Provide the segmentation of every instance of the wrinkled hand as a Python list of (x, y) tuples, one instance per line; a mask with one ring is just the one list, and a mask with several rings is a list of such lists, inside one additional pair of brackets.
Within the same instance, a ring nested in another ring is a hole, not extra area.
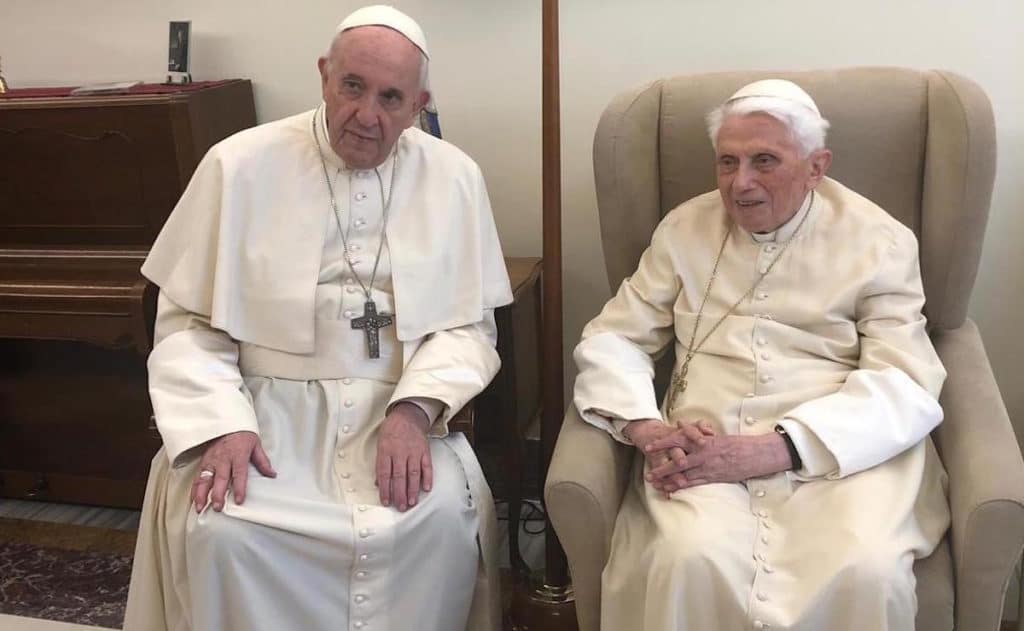
[[(695, 448), (707, 436), (714, 435), (710, 425), (702, 421), (695, 423), (684, 423), (678, 427), (668, 425), (657, 419), (646, 419), (630, 423), (624, 430), (626, 436), (644, 455), (648, 470), (645, 477), (655, 489), (661, 490), (668, 481), (680, 486), (687, 484), (686, 475), (677, 470), (665, 476), (652, 477), (651, 472), (672, 463), (684, 466), (687, 461), (687, 453)], [(673, 436), (679, 437), (669, 446), (662, 448), (655, 445)]]
[(273, 468), (257, 434), (249, 431), (241, 431), (224, 435), (210, 442), (199, 462), (198, 472), (211, 471), (215, 474), (211, 477), (197, 477), (193, 484), (192, 495), (196, 511), (200, 512), (206, 504), (208, 496), (215, 511), (221, 511), (224, 506), (227, 488), (230, 482), (236, 504), (242, 504), (245, 498), (249, 463), (251, 462), (262, 475), (273, 478), (277, 475)]
[[(650, 471), (649, 476), (666, 481), (662, 490), (670, 493), (680, 489), (704, 484), (726, 482), (739, 482), (772, 474), (789, 469), (792, 465), (784, 439), (776, 433), (753, 436), (735, 435), (710, 436), (688, 454), (685, 463), (666, 461)], [(653, 441), (648, 447), (655, 450), (667, 450), (687, 440), (681, 433), (675, 433)], [(677, 475), (685, 475), (685, 482), (679, 485)]]
[(421, 408), (409, 402), (399, 402), (393, 408), (381, 425), (377, 448), (376, 473), (380, 499), (383, 506), (394, 505), (403, 512), (417, 503), (420, 491), (429, 492), (433, 481), (432, 463), (427, 437), (429, 420)]

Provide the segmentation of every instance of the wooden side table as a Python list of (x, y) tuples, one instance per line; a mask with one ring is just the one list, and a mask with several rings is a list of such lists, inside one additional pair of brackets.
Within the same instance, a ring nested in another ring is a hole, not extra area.
[(479, 447), (485, 449), (488, 443), (497, 447), (496, 462), (502, 469), (490, 471), (489, 482), (497, 494), (508, 502), (509, 544), (510, 563), (515, 571), (526, 571), (526, 565), (519, 552), (519, 518), (523, 497), (524, 475), (524, 444), (527, 428), (540, 414), (541, 259), (531, 258), (505, 258), (513, 293), (513, 302), (494, 311), (498, 334), (497, 351), (503, 363), (494, 380), (476, 399), (475, 424)]

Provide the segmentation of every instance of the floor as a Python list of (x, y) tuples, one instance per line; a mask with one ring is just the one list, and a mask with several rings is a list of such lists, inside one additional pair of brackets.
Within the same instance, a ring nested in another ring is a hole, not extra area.
[[(85, 506), (0, 499), (0, 517), (46, 521), (125, 530), (137, 530), (140, 512), (136, 511)], [(542, 525), (537, 519), (541, 516), (534, 502), (532, 506), (524, 506), (522, 523), (520, 529), (520, 551), (527, 564), (533, 568), (542, 567), (544, 558), (544, 535), (539, 531)], [(96, 631), (102, 627), (85, 626), (0, 614), (0, 631)], [(499, 519), (499, 530), (501, 534), (501, 549), (503, 553), (503, 566), (508, 567), (508, 545), (507, 520)], [(504, 515), (504, 505), (498, 503), (499, 518)]]

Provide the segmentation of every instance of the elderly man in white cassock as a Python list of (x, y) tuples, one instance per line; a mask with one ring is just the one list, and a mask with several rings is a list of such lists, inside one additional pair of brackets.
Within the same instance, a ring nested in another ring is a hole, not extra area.
[(381, 630), (498, 630), (493, 501), (464, 435), (447, 433), (448, 420), (491, 381), (499, 366), (493, 309), (512, 300), (483, 177), (475, 163), (455, 147), (410, 126), (429, 99), (426, 42), (414, 20), (388, 6), (359, 9), (343, 21), (319, 65), (324, 102), (314, 110), (238, 133), (210, 149), (161, 233), (142, 271), (161, 288), (153, 351), (149, 359), (150, 393), (164, 446), (153, 461), (140, 529), (125, 626), (130, 631)]
[[(927, 336), (916, 239), (913, 233), (875, 204), (826, 176), (832, 157), (824, 142), (828, 124), (809, 95), (791, 81), (765, 80), (745, 86), (707, 117), (716, 156), (718, 190), (686, 201), (663, 218), (635, 272), (586, 329), (574, 354), (580, 370), (575, 386), (575, 403), (585, 420), (641, 451), (620, 509), (602, 582), (602, 629), (691, 631), (755, 629), (815, 631), (912, 631), (917, 607), (913, 562), (932, 553), (949, 522), (944, 473), (927, 435), (943, 418), (936, 399), (946, 374)], [(652, 385), (653, 357), (674, 345), (676, 361), (668, 393), (659, 408)]]

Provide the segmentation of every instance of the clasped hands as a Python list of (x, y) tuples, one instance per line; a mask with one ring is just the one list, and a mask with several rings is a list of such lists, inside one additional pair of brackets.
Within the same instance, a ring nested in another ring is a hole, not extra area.
[[(381, 425), (377, 445), (376, 478), (381, 504), (385, 506), (393, 505), (403, 512), (417, 503), (420, 491), (429, 492), (433, 483), (433, 469), (427, 436), (429, 420), (421, 408), (409, 402), (400, 402), (394, 405)], [(212, 440), (205, 449), (198, 466), (199, 473), (193, 483), (191, 495), (197, 512), (201, 512), (208, 502), (216, 512), (222, 511), (229, 485), (237, 505), (245, 501), (250, 461), (261, 475), (272, 478), (277, 476), (256, 432), (241, 431), (227, 434)]]
[(709, 483), (738, 482), (783, 471), (791, 467), (790, 458), (783, 439), (774, 432), (762, 435), (717, 435), (706, 421), (683, 421), (674, 427), (654, 418), (630, 422), (624, 430), (625, 435), (643, 454), (646, 461), (645, 480), (667, 497), (675, 491)]

